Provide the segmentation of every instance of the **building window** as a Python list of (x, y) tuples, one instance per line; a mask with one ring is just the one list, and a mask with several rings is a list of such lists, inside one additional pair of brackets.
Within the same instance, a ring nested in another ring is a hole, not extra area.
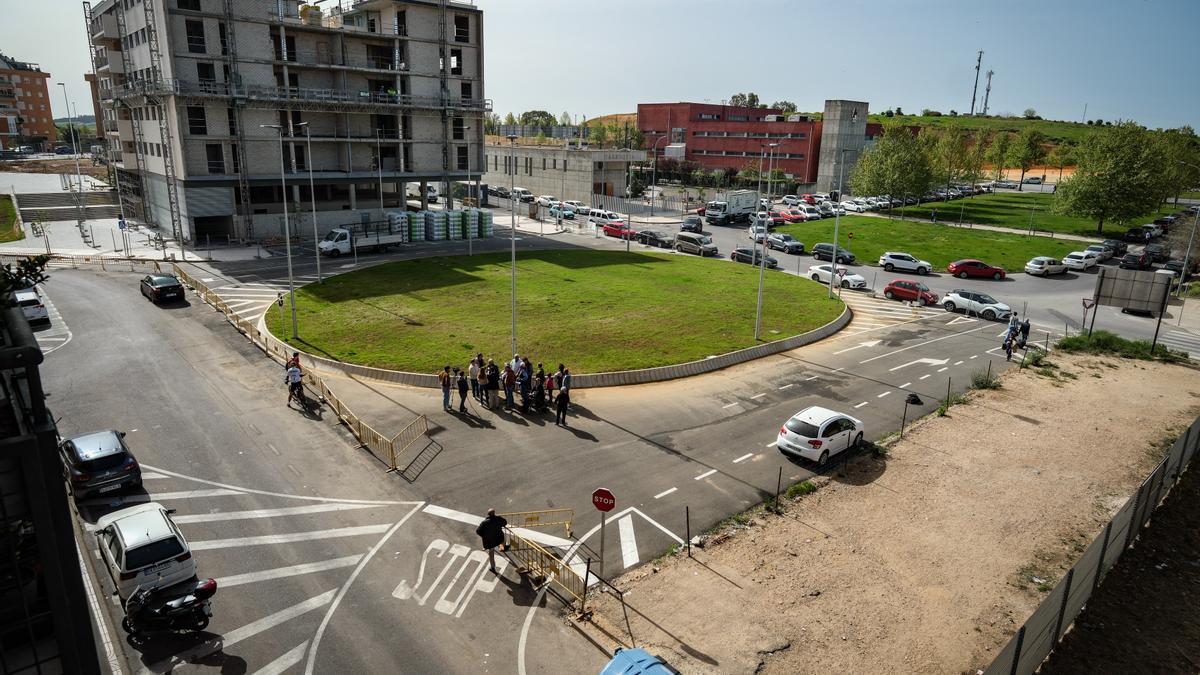
[(525, 162), (526, 166), (526, 174), (532, 176), (533, 170), (533, 164), (532, 157), (527, 157)]
[(218, 23), (220, 48), (222, 56), (228, 55), (227, 32), (226, 26), (224, 22)]
[(185, 24), (186, 39), (189, 52), (204, 54), (206, 50), (203, 21), (187, 20)]
[(455, 41), (461, 43), (469, 43), (470, 39), (469, 16), (456, 15), (454, 19)]
[(473, 94), (472, 83), (468, 82), (462, 82), (460, 85), (461, 98), (465, 100), (473, 100)]
[(227, 108), (227, 116), (228, 132), (230, 136), (237, 135), (236, 111), (232, 108)]
[(698, 115), (700, 120), (719, 120), (721, 115), (713, 113), (702, 113)]
[(295, 160), (295, 167), (297, 171), (303, 171), (307, 170), (307, 167), (305, 153), (305, 146), (298, 144), (292, 144)]
[(406, 14), (406, 10), (400, 10), (396, 12), (395, 20), (395, 30), (397, 35), (407, 35)]
[(469, 150), (468, 146), (457, 146), (456, 150), (457, 154), (457, 170), (468, 171), (469, 169)]
[(225, 174), (222, 147), (220, 144), (206, 144), (207, 168), (209, 174)]
[(198, 80), (203, 83), (215, 83), (216, 79), (215, 72), (215, 66), (211, 63), (197, 62), (196, 67)]
[(450, 75), (463, 75), (462, 61), (463, 62), (461, 49), (451, 49), (450, 66)]
[(452, 138), (455, 140), (465, 140), (465, 124), (464, 119), (460, 117), (453, 118), (452, 127)]
[(200, 11), (200, 0), (178, 0), (177, 7), (182, 10)]
[(239, 157), (238, 146), (236, 143), (231, 145), (232, 172), (236, 174), (240, 173), (240, 162)]
[(196, 135), (207, 135), (207, 124), (205, 110), (204, 106), (187, 106), (187, 116), (189, 129), (189, 133)]
[(547, 160), (544, 156), (542, 159), (542, 166), (541, 168), (544, 172), (547, 168)]

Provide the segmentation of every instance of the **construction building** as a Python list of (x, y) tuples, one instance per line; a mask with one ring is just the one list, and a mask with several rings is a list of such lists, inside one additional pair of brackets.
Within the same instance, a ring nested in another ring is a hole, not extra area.
[(562, 200), (577, 200), (591, 205), (593, 195), (625, 197), (630, 163), (646, 161), (647, 152), (640, 150), (597, 150), (561, 145), (513, 145), (503, 143), (486, 146), (486, 169), (482, 184), (507, 188), (511, 185), (528, 189), (536, 195), (553, 195)]
[(473, 5), (445, 0), (336, 0), (303, 4), (297, 0), (105, 0), (84, 6), (109, 147), (127, 217), (160, 227), (166, 236), (188, 240), (229, 237), (236, 241), (281, 235), (284, 208), (302, 210), (299, 226), (310, 233), (313, 191), (320, 230), (369, 217), (382, 207), (403, 207), (407, 183), (429, 184), (460, 180), (482, 169), (483, 116), (491, 104), (483, 95), (483, 13)]
[(57, 139), (47, 82), (51, 74), (41, 71), (38, 64), (18, 61), (0, 53), (0, 149), (13, 149), (25, 145), (33, 146), (39, 150), (49, 150)]

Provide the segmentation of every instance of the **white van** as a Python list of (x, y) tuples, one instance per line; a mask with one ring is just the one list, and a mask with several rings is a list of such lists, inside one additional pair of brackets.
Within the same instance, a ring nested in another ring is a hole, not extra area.
[[(426, 189), (426, 194), (427, 202), (431, 204), (438, 203), (439, 193), (437, 187), (431, 184), (427, 184)], [(419, 183), (410, 183), (408, 186), (408, 197), (420, 200), (421, 196)]]
[(526, 203), (530, 203), (534, 201), (534, 196), (532, 192), (525, 188), (521, 187), (513, 187), (511, 193), (511, 198), (515, 201)]
[(623, 220), (619, 214), (601, 209), (590, 209), (588, 220), (593, 223), (600, 225), (604, 225), (616, 221), (621, 221)]

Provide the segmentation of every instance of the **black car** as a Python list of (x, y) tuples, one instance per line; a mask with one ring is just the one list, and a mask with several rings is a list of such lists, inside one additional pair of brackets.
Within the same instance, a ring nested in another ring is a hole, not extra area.
[(165, 301), (178, 301), (184, 299), (184, 290), (182, 285), (174, 275), (166, 274), (153, 274), (144, 276), (140, 284), (141, 293), (151, 301), (157, 303)]
[(1150, 239), (1150, 233), (1146, 230), (1140, 227), (1135, 228), (1130, 228), (1125, 234), (1123, 238), (1126, 242), (1137, 243), (1147, 243)]
[(767, 245), (770, 250), (780, 250), (788, 253), (797, 254), (801, 254), (805, 252), (804, 244), (789, 234), (783, 233), (771, 233), (767, 239)]
[(496, 197), (508, 199), (510, 196), (510, 192), (507, 188), (498, 186), (493, 188), (489, 187), (489, 192), (496, 196)]
[(1149, 244), (1144, 247), (1143, 253), (1149, 257), (1151, 262), (1164, 262), (1170, 259), (1170, 248), (1162, 244)]
[(1174, 272), (1179, 276), (1181, 280), (1187, 280), (1195, 271), (1197, 266), (1194, 260), (1189, 260), (1187, 265), (1188, 269), (1187, 275), (1183, 274), (1184, 268), (1184, 262), (1180, 260), (1170, 260), (1163, 264), (1163, 268)]
[(635, 240), (639, 243), (651, 246), (666, 248), (672, 248), (674, 244), (674, 237), (661, 231), (655, 230), (643, 230), (636, 233)]
[(702, 233), (703, 221), (699, 215), (689, 215), (689, 216), (684, 217), (680, 230), (684, 232)]
[[(815, 259), (820, 260), (832, 260), (834, 248), (832, 244), (828, 243), (817, 243), (812, 249), (812, 254)], [(855, 263), (856, 259), (855, 255), (844, 248), (838, 247), (837, 252), (837, 264), (851, 264)]]
[(1125, 255), (1128, 251), (1128, 245), (1122, 241), (1114, 239), (1106, 239), (1100, 244), (1110, 249), (1113, 253), (1113, 257), (1120, 257)]
[[(762, 256), (762, 252), (757, 252), (745, 247), (741, 247), (733, 250), (730, 255), (730, 259), (736, 262), (748, 263), (757, 265), (763, 260)], [(777, 267), (778, 261), (770, 256), (765, 256), (765, 266), (772, 269)]]
[(79, 499), (92, 495), (107, 494), (126, 488), (139, 488), (142, 482), (140, 466), (124, 442), (125, 433), (112, 430), (102, 430), (61, 441), (59, 448), (69, 492)]
[(1143, 252), (1139, 253), (1128, 253), (1121, 258), (1118, 266), (1123, 269), (1145, 270), (1151, 267), (1149, 256)]

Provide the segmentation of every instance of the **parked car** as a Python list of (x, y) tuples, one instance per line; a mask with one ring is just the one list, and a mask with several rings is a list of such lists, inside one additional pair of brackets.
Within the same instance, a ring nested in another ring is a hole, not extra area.
[(1024, 179), (1023, 183), (1028, 184), (1040, 185), (1042, 182), (1042, 177), (1031, 176)]
[(789, 221), (793, 223), (800, 222), (804, 222), (808, 220), (808, 215), (798, 207), (785, 210), (784, 212)]
[(684, 232), (703, 232), (703, 221), (701, 217), (697, 215), (688, 215), (683, 218), (680, 230)]
[[(820, 260), (833, 260), (834, 254), (834, 248), (832, 244), (828, 243), (818, 243), (812, 247), (812, 254), (815, 259)], [(836, 262), (840, 264), (853, 264), (856, 260), (854, 254), (843, 248), (838, 247), (836, 254), (837, 258)]]
[(760, 250), (756, 251), (746, 247), (740, 247), (733, 250), (730, 255), (730, 259), (736, 262), (750, 263), (756, 265), (763, 261), (765, 266), (773, 269), (778, 266), (778, 261)]
[(1195, 260), (1189, 259), (1187, 266), (1187, 275), (1184, 274), (1184, 262), (1180, 260), (1174, 259), (1164, 263), (1163, 268), (1174, 272), (1184, 281), (1195, 273), (1197, 265)]
[(174, 275), (157, 273), (144, 276), (140, 283), (140, 290), (143, 296), (155, 303), (166, 301), (177, 301), (184, 298), (184, 287)]
[(714, 256), (719, 255), (718, 247), (713, 242), (711, 238), (707, 235), (702, 233), (680, 232), (675, 235), (675, 250), (682, 253), (688, 253), (703, 256)]
[(572, 210), (577, 214), (587, 214), (588, 207), (584, 204), (576, 200), (567, 200), (562, 203), (562, 205)]
[(31, 324), (44, 322), (49, 323), (50, 320), (48, 312), (39, 293), (36, 289), (27, 289), (29, 290), (18, 291), (14, 293), (14, 299), (16, 303), (20, 308), (27, 322)]
[(879, 265), (889, 272), (896, 270), (916, 272), (919, 275), (925, 275), (929, 273), (933, 266), (928, 261), (920, 260), (904, 252), (885, 252), (879, 259)]
[(1113, 257), (1115, 251), (1103, 244), (1094, 244), (1087, 247), (1085, 251), (1094, 254), (1096, 257), (1098, 262), (1103, 262)]
[(797, 207), (801, 212), (805, 214), (806, 220), (819, 220), (822, 216), (819, 210), (813, 204), (802, 204)]
[(866, 211), (865, 207), (853, 201), (848, 200), (840, 202), (840, 206), (847, 212), (862, 213)]
[(1147, 223), (1140, 226), (1140, 227), (1147, 232), (1150, 239), (1158, 238), (1165, 234), (1165, 230), (1162, 225), (1154, 223)]
[(633, 237), (637, 234), (633, 228), (622, 221), (618, 220), (611, 220), (601, 225), (604, 235), (612, 237), (618, 237), (624, 239)]
[(1171, 258), (1171, 254), (1169, 246), (1162, 244), (1149, 244), (1144, 247), (1144, 252), (1150, 259), (1152, 263), (1159, 262), (1165, 262)]
[(1098, 265), (1099, 260), (1096, 254), (1090, 251), (1075, 251), (1070, 253), (1062, 259), (1062, 263), (1069, 269), (1079, 271), (1086, 271)]
[(550, 208), (549, 213), (550, 217), (574, 220), (576, 216), (576, 211), (562, 204), (556, 204)]
[(845, 414), (819, 406), (811, 406), (795, 414), (785, 422), (778, 433), (777, 446), (782, 454), (796, 456), (816, 462), (820, 466), (826, 465), (830, 457), (843, 451), (858, 448), (862, 443), (864, 428), (862, 421)]
[(985, 293), (960, 289), (954, 289), (943, 298), (943, 306), (946, 311), (951, 312), (962, 310), (967, 313), (978, 315), (987, 320), (1006, 320), (1011, 313), (1011, 308), (1007, 305), (996, 300)]
[(64, 440), (58, 446), (69, 494), (80, 500), (94, 495), (112, 493), (127, 488), (138, 489), (142, 483), (140, 466), (124, 442), (125, 433), (113, 430), (105, 430), (85, 434)]
[(531, 191), (522, 187), (514, 187), (511, 191), (511, 198), (519, 201), (523, 203), (532, 203), (535, 198)]
[[(837, 272), (839, 280), (837, 284), (843, 288), (854, 289), (861, 289), (866, 287), (866, 281), (861, 275), (850, 273), (848, 269), (842, 266), (837, 266)], [(830, 283), (831, 267), (830, 263), (829, 264), (813, 265), (808, 268), (808, 276), (813, 280), (827, 285)]]
[(55, 149), (55, 155), (70, 155), (74, 154), (72, 147), (68, 146), (60, 146)]
[(671, 248), (674, 243), (674, 238), (668, 234), (658, 230), (641, 230), (635, 235), (635, 239), (638, 243), (663, 248)]
[(1151, 237), (1151, 233), (1143, 228), (1138, 227), (1128, 229), (1123, 238), (1126, 242), (1135, 243), (1148, 243)]
[(898, 279), (890, 282), (884, 287), (883, 294), (885, 298), (914, 302), (920, 305), (938, 305), (938, 296), (923, 283), (907, 280)]
[(1123, 256), (1119, 262), (1118, 267), (1123, 269), (1144, 270), (1150, 269), (1151, 265), (1150, 257), (1144, 252), (1131, 252)]
[(801, 194), (801, 202), (810, 205), (814, 205), (818, 202), (813, 194)]
[(115, 511), (97, 520), (95, 530), (101, 559), (111, 578), (119, 596), (126, 599), (136, 590), (162, 588), (194, 578), (196, 574), (195, 562), (186, 539), (171, 519), (174, 510), (165, 509), (160, 503), (150, 502)]
[(781, 203), (790, 206), (796, 206), (803, 202), (800, 197), (796, 195), (792, 195), (784, 195), (781, 199)]
[(511, 194), (507, 188), (498, 186), (493, 187), (489, 186), (489, 192), (495, 196), (506, 199), (510, 198)]
[(758, 242), (763, 242), (769, 231), (768, 227), (766, 225), (758, 224), (753, 224), (748, 227), (747, 232), (747, 237), (752, 240)]
[(621, 216), (617, 213), (601, 209), (590, 209), (588, 220), (593, 223), (599, 225), (603, 225), (612, 222), (622, 222)]
[(976, 259), (963, 259), (950, 263), (947, 267), (948, 272), (952, 275), (961, 278), (975, 277), (978, 278), (992, 278), (996, 280), (1003, 280), (1006, 275), (1005, 271), (1001, 268), (990, 265)]
[(830, 201), (830, 193), (818, 192), (813, 194), (812, 196), (815, 201), (813, 203), (819, 203), (823, 201)]
[(551, 207), (559, 204), (559, 200), (551, 195), (541, 195), (536, 198), (536, 203), (542, 207)]
[(1032, 259), (1025, 264), (1024, 269), (1025, 273), (1030, 275), (1047, 276), (1055, 274), (1064, 274), (1067, 270), (1067, 265), (1062, 261), (1058, 259), (1046, 256), (1039, 256)]
[(789, 234), (783, 233), (771, 233), (767, 239), (767, 247), (772, 250), (778, 250), (794, 254), (803, 254), (805, 250), (804, 244)]
[(1128, 246), (1126, 242), (1116, 239), (1107, 239), (1101, 242), (1101, 245), (1111, 249), (1113, 253), (1113, 257), (1120, 257), (1125, 255), (1128, 251)]

